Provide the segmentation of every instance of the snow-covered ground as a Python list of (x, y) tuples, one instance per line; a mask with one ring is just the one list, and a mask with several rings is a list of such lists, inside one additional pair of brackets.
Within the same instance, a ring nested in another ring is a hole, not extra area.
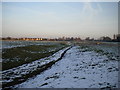
[(0, 49), (3, 49), (16, 47), (20, 47), (32, 45), (53, 45), (60, 44), (56, 42), (42, 41), (0, 41), (1, 46)]
[(40, 67), (49, 63), (53, 61), (54, 61), (58, 60), (61, 56), (62, 53), (66, 50), (70, 48), (71, 47), (67, 47), (55, 53), (51, 56), (37, 60), (27, 64), (24, 64), (22, 65), (11, 69), (5, 70), (2, 72), (2, 78), (3, 78), (2, 82), (6, 83), (10, 82), (8, 83), (13, 82), (14, 79), (18, 78), (25, 79), (21, 77), (27, 74), (29, 74), (40, 68)]
[(103, 55), (105, 56), (99, 54), (92, 51), (81, 52), (83, 51), (78, 47), (80, 46), (74, 46), (74, 47), (67, 51), (63, 58), (52, 66), (52, 67), (45, 71), (35, 77), (31, 78), (28, 80), (20, 84), (15, 86), (17, 88), (101, 88), (110, 87), (114, 88), (118, 87), (118, 62), (116, 59), (115, 61), (111, 60), (108, 59), (107, 56)]

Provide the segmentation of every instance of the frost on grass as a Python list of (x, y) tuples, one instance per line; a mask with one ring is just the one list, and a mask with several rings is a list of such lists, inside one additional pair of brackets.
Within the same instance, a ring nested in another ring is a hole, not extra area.
[(35, 77), (30, 79), (25, 82), (15, 86), (17, 88), (117, 88), (118, 86), (118, 70), (119, 72), (118, 65), (118, 60), (109, 60), (109, 58), (105, 55), (100, 55), (100, 54), (93, 51), (86, 51), (82, 49), (79, 48), (79, 46), (76, 46), (67, 51), (63, 59), (62, 59), (56, 63), (49, 69), (40, 74)]

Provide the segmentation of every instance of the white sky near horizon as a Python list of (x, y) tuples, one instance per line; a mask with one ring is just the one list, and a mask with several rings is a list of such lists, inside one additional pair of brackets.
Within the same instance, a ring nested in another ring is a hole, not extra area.
[(65, 36), (66, 37), (77, 37), (86, 38), (84, 37), (98, 38), (102, 36), (108, 36), (112, 38), (113, 36), (113, 34), (117, 34), (118, 32), (118, 3), (116, 2), (3, 2), (2, 5), (2, 22), (3, 26), (2, 31), (2, 36), (5, 37), (9, 36), (14, 37), (49, 37), (47, 38), (61, 37)]

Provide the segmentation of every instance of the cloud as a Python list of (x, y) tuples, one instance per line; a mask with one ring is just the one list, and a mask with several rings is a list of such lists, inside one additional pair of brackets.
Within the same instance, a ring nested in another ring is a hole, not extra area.
[(97, 15), (101, 12), (102, 12), (102, 8), (97, 2), (96, 7), (97, 8), (93, 8), (91, 2), (85, 2), (84, 5), (82, 12), (83, 15), (87, 15), (88, 16), (91, 18), (92, 18)]
[[(83, 4), (83, 8), (81, 12), (81, 26), (84, 28), (88, 28), (86, 26), (94, 27), (97, 26), (98, 22), (99, 20), (100, 22), (99, 18), (103, 10), (102, 9), (102, 8), (99, 3), (98, 3), (84, 2)], [(93, 8), (93, 6), (94, 6), (94, 7)], [(96, 24), (96, 22), (97, 22), (97, 23)]]

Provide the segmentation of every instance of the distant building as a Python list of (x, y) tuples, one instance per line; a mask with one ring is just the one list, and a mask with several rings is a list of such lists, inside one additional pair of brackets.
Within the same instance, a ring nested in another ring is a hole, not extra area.
[(115, 35), (114, 33), (113, 38), (113, 40), (111, 41), (116, 42), (120, 42), (120, 34)]
[(104, 36), (99, 39), (102, 41), (112, 41), (112, 39), (110, 37), (106, 36), (107, 37)]
[(114, 41), (116, 39), (116, 35), (114, 33), (113, 37)]
[(119, 41), (120, 43), (120, 34), (118, 34), (117, 37), (117, 41)]

